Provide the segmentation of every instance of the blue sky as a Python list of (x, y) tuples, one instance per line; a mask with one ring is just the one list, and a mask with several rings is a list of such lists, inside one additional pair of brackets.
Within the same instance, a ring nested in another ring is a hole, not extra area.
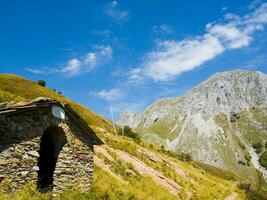
[(141, 111), (158, 98), (183, 95), (189, 90), (216, 72), (237, 69), (257, 70), (267, 73), (267, 2), (258, 0), (254, 1), (242, 0), (195, 1), (158, 0), (132, 1), (77, 0), (73, 1), (31, 0), (0, 0), (0, 72), (18, 74), (32, 80), (46, 79), (48, 87), (62, 91), (64, 95), (84, 105), (109, 118), (111, 106), (116, 120), (124, 109)]

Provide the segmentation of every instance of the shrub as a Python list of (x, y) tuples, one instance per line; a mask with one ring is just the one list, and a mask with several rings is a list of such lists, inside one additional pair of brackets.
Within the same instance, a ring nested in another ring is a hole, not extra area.
[(241, 143), (239, 143), (239, 146), (243, 149), (245, 149), (245, 145)]
[(39, 80), (38, 79), (37, 84), (43, 87), (47, 86), (46, 85), (46, 81), (44, 80)]
[(267, 169), (267, 151), (266, 151), (259, 157), (259, 161), (260, 165), (266, 169)]
[(240, 183), (238, 186), (239, 188), (246, 191), (250, 191), (250, 185), (251, 187), (250, 183)]
[(249, 155), (245, 155), (244, 158), (248, 161), (250, 161), (251, 160), (251, 156)]
[(128, 126), (124, 126), (124, 127), (119, 129), (118, 132), (119, 135), (121, 135), (134, 139), (135, 142), (139, 143), (141, 140), (141, 138), (139, 134), (135, 132)]
[(260, 154), (262, 152), (263, 148), (263, 144), (260, 142), (256, 142), (258, 143), (254, 143), (252, 146), (255, 150), (257, 154)]
[(257, 150), (256, 148), (256, 153), (259, 154), (261, 154), (263, 150), (263, 148), (258, 148)]
[(262, 148), (263, 146), (264, 145), (260, 142), (256, 142), (258, 143), (255, 143), (251, 146), (255, 149)]
[(239, 160), (238, 163), (244, 166), (245, 165), (247, 164), (243, 161)]
[(191, 154), (187, 153), (182, 153), (181, 155), (181, 159), (182, 161), (186, 161), (187, 162), (192, 161), (192, 158)]

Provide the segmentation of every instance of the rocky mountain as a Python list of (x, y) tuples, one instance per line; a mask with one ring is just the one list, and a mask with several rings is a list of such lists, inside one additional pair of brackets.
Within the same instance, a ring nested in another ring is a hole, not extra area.
[[(148, 200), (207, 199), (225, 199), (238, 200), (245, 199), (251, 195), (255, 196), (254, 192), (246, 192), (238, 187), (243, 181), (233, 174), (223, 170), (191, 161), (186, 161), (181, 157), (177, 157), (177, 155), (166, 151), (155, 145), (150, 144), (144, 141), (136, 140), (132, 137), (122, 136), (118, 131), (114, 133), (114, 125), (107, 119), (101, 116), (89, 109), (57, 93), (51, 89), (39, 85), (35, 82), (26, 79), (16, 75), (4, 74), (0, 74), (0, 102), (18, 102), (31, 100), (41, 96), (50, 98), (70, 105), (96, 133), (104, 143), (102, 146), (94, 146), (94, 163), (93, 182), (87, 192), (81, 191), (77, 188), (71, 188), (63, 192), (58, 199), (114, 199), (127, 200), (131, 199), (138, 200)], [(22, 162), (16, 158), (7, 160), (0, 159), (0, 199), (6, 200), (15, 199), (35, 199), (51, 199), (50, 194), (42, 194), (36, 191), (36, 186), (34, 183), (24, 186), (18, 191), (12, 191), (12, 184), (9, 179), (5, 179), (1, 172), (5, 171), (5, 165), (10, 162), (16, 165)], [(258, 193), (259, 199), (263, 199), (263, 195)]]
[(254, 182), (258, 169), (267, 179), (267, 167), (264, 163), (267, 154), (264, 145), (267, 147), (267, 75), (260, 72), (238, 70), (234, 70), (215, 74), (194, 88), (182, 97), (167, 98), (158, 100), (148, 107), (141, 113), (123, 112), (118, 123), (121, 126), (128, 125), (141, 134), (142, 137), (149, 141), (163, 146), (167, 149), (176, 152), (182, 152), (191, 154), (195, 160), (225, 169), (235, 173), (242, 177)]

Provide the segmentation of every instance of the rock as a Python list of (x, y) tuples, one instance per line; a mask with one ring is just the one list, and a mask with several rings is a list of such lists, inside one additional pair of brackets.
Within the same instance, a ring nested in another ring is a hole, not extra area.
[(7, 157), (5, 158), (11, 157), (11, 152), (9, 150), (5, 150), (1, 152), (1, 156), (3, 157)]
[(32, 169), (35, 171), (39, 171), (39, 167), (38, 166), (34, 166)]
[(15, 158), (11, 159), (9, 159), (9, 162), (12, 163), (17, 163), (21, 162), (19, 159)]
[(62, 171), (58, 169), (53, 172), (57, 175), (61, 175), (62, 173)]
[(118, 125), (122, 127), (126, 126), (126, 125), (131, 127), (132, 128), (137, 128), (137, 127), (141, 121), (142, 119), (142, 113), (127, 111), (126, 111), (122, 113), (120, 117), (120, 120), (118, 121)]
[(60, 162), (57, 162), (56, 165), (56, 167), (61, 168), (67, 167), (64, 163)]
[(28, 176), (26, 175), (30, 172), (26, 171), (22, 171), (21, 174), (21, 176), (26, 177), (24, 176)]
[(10, 163), (6, 160), (2, 159), (0, 159), (0, 166), (4, 166), (9, 164)]
[(22, 155), (22, 159), (26, 160), (27, 159), (31, 159), (31, 157), (27, 154), (26, 153)]
[(0, 183), (1, 181), (2, 180), (7, 176), (4, 174), (0, 174)]
[(14, 153), (14, 157), (21, 157), (24, 153), (24, 151), (20, 149), (15, 149)]
[(36, 151), (30, 151), (26, 153), (28, 154), (28, 155), (36, 157), (39, 157), (39, 153)]
[(29, 103), (36, 103), (43, 102), (47, 102), (52, 101), (52, 99), (47, 97), (38, 97), (34, 99)]
[(70, 160), (62, 160), (61, 162), (65, 164), (71, 164), (72, 161)]
[(89, 173), (92, 173), (94, 171), (93, 167), (88, 167), (86, 171)]
[(135, 172), (130, 169), (126, 169), (125, 171), (128, 176), (136, 175)]

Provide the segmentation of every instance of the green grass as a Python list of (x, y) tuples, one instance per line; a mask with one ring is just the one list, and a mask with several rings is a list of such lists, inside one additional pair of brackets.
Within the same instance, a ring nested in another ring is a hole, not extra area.
[[(187, 195), (185, 194), (189, 191), (193, 193), (195, 199), (211, 199), (211, 197), (222, 199), (233, 191), (234, 187), (242, 196), (243, 194), (236, 186), (237, 181), (243, 180), (232, 173), (210, 166), (194, 162), (183, 162), (179, 160), (179, 155), (171, 152), (164, 151), (160, 148), (156, 146), (143, 141), (139, 144), (137, 144), (133, 141), (125, 137), (115, 136), (111, 137), (105, 134), (105, 140), (107, 144), (115, 149), (119, 149), (126, 152), (142, 161), (146, 164), (178, 183), (183, 188), (180, 194), (178, 194), (181, 199)], [(186, 180), (182, 178), (175, 172), (174, 168), (167, 163), (161, 162), (154, 162), (150, 160), (144, 152), (140, 151), (140, 147), (146, 148), (150, 151), (163, 156), (171, 160), (176, 163), (179, 167), (189, 175), (191, 181)], [(123, 167), (121, 162), (118, 162), (120, 167)], [(124, 173), (119, 175), (125, 178)], [(118, 171), (114, 171), (115, 173), (119, 173)], [(118, 170), (123, 172), (123, 169)]]
[[(146, 177), (142, 177), (137, 181), (133, 181), (126, 185), (111, 176), (100, 168), (95, 165), (94, 179), (93, 184), (87, 192), (82, 192), (76, 188), (69, 188), (62, 192), (58, 198), (60, 199), (69, 200), (79, 199), (80, 200), (145, 200), (143, 199), (152, 200), (164, 200), (166, 199), (170, 200), (174, 200), (178, 198), (169, 193), (163, 188), (160, 186), (155, 184), (150, 178)], [(11, 199), (16, 200), (48, 200), (52, 194), (45, 194), (38, 193), (35, 189), (34, 185), (30, 184), (22, 188), (19, 192), (15, 192), (7, 194), (0, 192), (0, 200), (7, 200)]]

